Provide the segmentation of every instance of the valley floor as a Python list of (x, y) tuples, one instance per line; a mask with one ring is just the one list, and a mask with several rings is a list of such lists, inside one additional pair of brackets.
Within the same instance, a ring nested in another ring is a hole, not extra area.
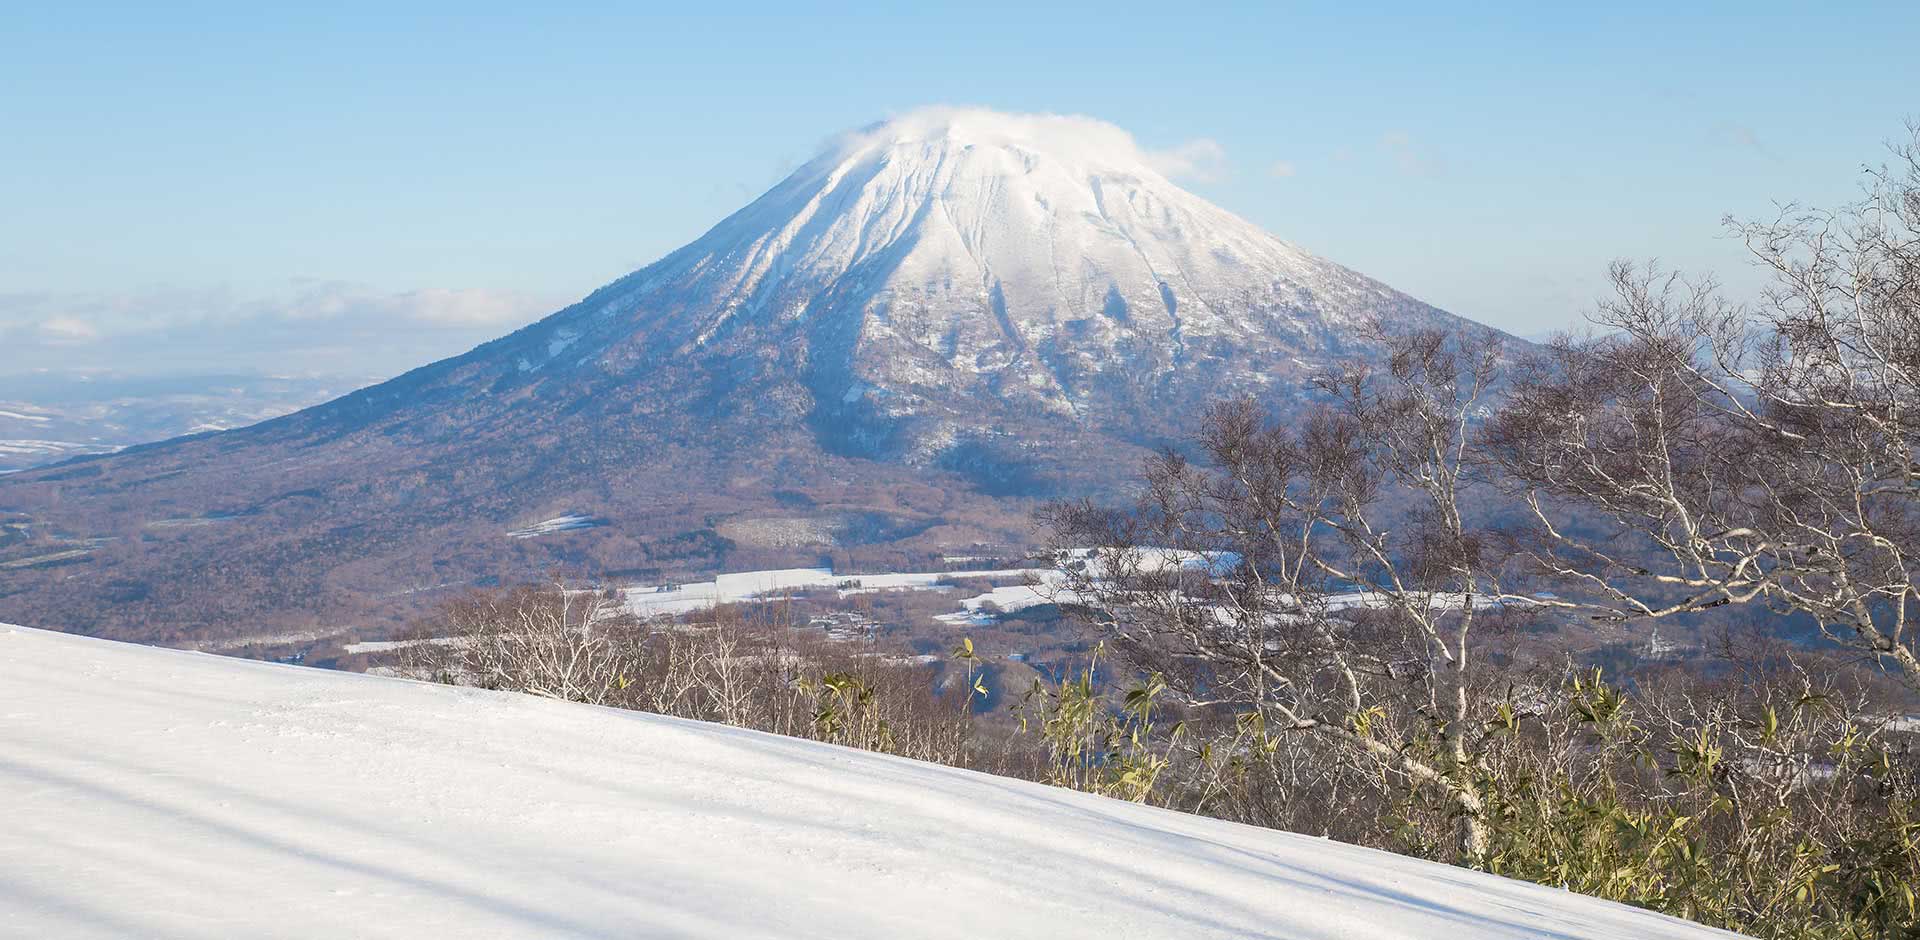
[(246, 661), (0, 626), (0, 935), (26, 937), (442, 936), (903, 937), (1265, 937), (1313, 940), (1524, 938), (1643, 940), (1730, 935), (1560, 891), (1330, 842), (1185, 815), (1042, 786), (742, 730), (508, 694)]

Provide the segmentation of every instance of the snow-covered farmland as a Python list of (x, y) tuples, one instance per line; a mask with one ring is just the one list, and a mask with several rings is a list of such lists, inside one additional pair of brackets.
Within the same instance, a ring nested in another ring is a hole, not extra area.
[(742, 730), (525, 696), (246, 661), (0, 626), (0, 908), (0, 936), (65, 938), (295, 936), (870, 938), (1015, 937), (1159, 938), (1689, 940), (1732, 936), (1634, 909), (1520, 882), (1307, 837), (1211, 820), (1049, 787)]
[[(939, 621), (958, 626), (991, 624), (999, 614), (1044, 604), (1073, 603), (1081, 599), (1068, 585), (1074, 579), (1061, 568), (1012, 568), (909, 573), (839, 574), (828, 568), (796, 568), (722, 574), (712, 581), (627, 587), (622, 592), (627, 610), (641, 617), (682, 614), (709, 609), (719, 604), (777, 600), (798, 592), (833, 589), (842, 597), (886, 591), (912, 590), (948, 593), (953, 589), (941, 581), (982, 580), (1013, 582), (958, 600), (956, 611), (936, 616)], [(1222, 552), (1205, 553), (1146, 547), (1121, 553), (1097, 549), (1075, 549), (1058, 560), (1079, 575), (1100, 579), (1111, 565), (1125, 565), (1130, 571), (1151, 572), (1178, 568), (1220, 577), (1240, 563), (1238, 555)], [(1362, 593), (1332, 596), (1328, 601), (1334, 609), (1372, 605), (1378, 600)], [(1459, 599), (1436, 598), (1436, 605), (1459, 604)]]
[[(1016, 581), (958, 600), (956, 611), (936, 616), (937, 621), (959, 626), (992, 624), (998, 615), (1039, 605), (1076, 602), (1082, 599), (1068, 585), (1072, 579), (1063, 569), (1015, 568), (909, 573), (839, 574), (826, 567), (762, 570), (723, 574), (710, 581), (627, 587), (622, 592), (627, 610), (642, 617), (683, 614), (709, 609), (719, 604), (772, 601), (799, 592), (833, 589), (842, 597), (885, 591), (914, 590), (948, 593), (953, 589), (942, 580), (973, 580)], [(1110, 565), (1123, 564), (1133, 571), (1150, 572), (1179, 568), (1221, 577), (1240, 563), (1233, 553), (1201, 553), (1149, 548), (1118, 557), (1105, 550), (1081, 549), (1067, 553), (1060, 561), (1080, 574), (1099, 580)], [(1328, 612), (1380, 606), (1387, 602), (1385, 596), (1362, 591), (1327, 595), (1323, 601)], [(1435, 594), (1428, 601), (1437, 609), (1460, 609), (1467, 601), (1462, 595)], [(1475, 597), (1476, 608), (1514, 602)]]
[(797, 592), (835, 588), (843, 596), (889, 590), (931, 590), (941, 588), (941, 579), (1006, 579), (1048, 574), (1034, 569), (1000, 569), (969, 571), (838, 575), (829, 568), (798, 568), (751, 571), (718, 575), (714, 581), (629, 587), (622, 592), (628, 609), (639, 617), (686, 613), (709, 609), (719, 604), (771, 600)]

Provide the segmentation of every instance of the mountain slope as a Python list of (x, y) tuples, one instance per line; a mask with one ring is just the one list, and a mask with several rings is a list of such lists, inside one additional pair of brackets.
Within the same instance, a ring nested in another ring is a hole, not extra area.
[(1611, 903), (1331, 842), (1194, 817), (1047, 787), (740, 730), (514, 695), (255, 663), (0, 626), (0, 806), (0, 936), (386, 936), (965, 937), (1267, 937), (1309, 940), (1536, 938), (1648, 940), (1731, 936)]
[[(0, 616), (137, 638), (192, 638), (266, 618), (276, 627), (392, 619), (392, 601), (483, 578), (536, 576), (560, 564), (663, 581), (715, 569), (819, 562), (820, 552), (854, 548), (923, 554), (979, 542), (1014, 545), (1027, 538), (1029, 499), (1110, 490), (1149, 449), (1185, 438), (1204, 403), (1239, 392), (1297, 406), (1312, 371), (1372, 351), (1359, 327), (1376, 319), (1393, 327), (1474, 326), (1289, 244), (1171, 184), (1122, 130), (1089, 119), (930, 108), (844, 136), (777, 186), (691, 244), (521, 331), (369, 389), (251, 428), (0, 478), (0, 519), (33, 536), (0, 550)], [(724, 534), (788, 528), (771, 518), (842, 534), (798, 553)], [(540, 521), (573, 514), (605, 521), (589, 530), (536, 541), (505, 536)]]
[(1168, 182), (1123, 131), (1092, 119), (930, 108), (844, 136), (773, 189), (694, 242), (546, 320), (383, 395), (366, 396), (376, 410), (403, 406), (426, 389), (485, 386), (491, 393), (585, 385), (609, 396), (665, 378), (696, 402), (686, 415), (752, 415), (779, 424), (805, 418), (823, 441), (852, 453), (933, 464), (968, 442), (997, 436), (992, 425), (1037, 423), (1148, 439), (1199, 400), (1240, 391), (1296, 390), (1299, 378), (1338, 355), (1366, 350), (1357, 330), (1376, 317), (1400, 328), (1465, 323), (1276, 237)]
[(1295, 357), (1319, 360), (1353, 347), (1356, 328), (1373, 316), (1404, 326), (1459, 322), (1344, 267), (1319, 259), (1182, 190), (1160, 175), (1122, 131), (1090, 119), (934, 108), (847, 135), (761, 198), (680, 251), (610, 286), (573, 311), (541, 324), (504, 357), (522, 370), (592, 368), (629, 372), (683, 361), (780, 352), (787, 358), (782, 403), (859, 450), (929, 460), (980, 428), (982, 412), (1006, 419), (1037, 416), (1109, 430), (1116, 419), (1137, 421), (1201, 395), (1260, 389), (1300, 374)]

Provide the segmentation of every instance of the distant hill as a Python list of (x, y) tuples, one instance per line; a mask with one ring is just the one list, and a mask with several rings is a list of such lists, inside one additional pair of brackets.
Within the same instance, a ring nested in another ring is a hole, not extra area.
[(152, 376), (77, 371), (0, 375), (0, 474), (48, 464), (78, 455), (109, 453), (132, 445), (245, 426), (329, 400), (374, 381), (341, 376), (183, 375)]

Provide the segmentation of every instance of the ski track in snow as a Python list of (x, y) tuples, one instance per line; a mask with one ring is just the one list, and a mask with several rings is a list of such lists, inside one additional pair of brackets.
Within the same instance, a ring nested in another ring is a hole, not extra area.
[(1174, 813), (1049, 787), (725, 727), (508, 694), (254, 662), (0, 626), (0, 904), (0, 935), (11, 937), (822, 937), (1287, 938), (1291, 940), (1511, 939), (1687, 940), (1732, 935), (1552, 889), (1311, 838)]

